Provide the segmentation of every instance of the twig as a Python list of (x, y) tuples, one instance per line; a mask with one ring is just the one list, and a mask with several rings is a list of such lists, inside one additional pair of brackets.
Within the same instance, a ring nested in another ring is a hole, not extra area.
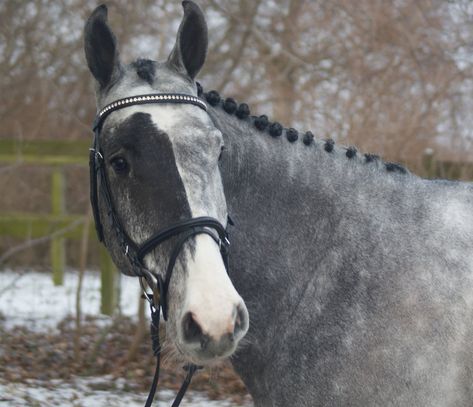
[(233, 58), (230, 67), (224, 72), (220, 85), (216, 88), (219, 89), (224, 90), (224, 86), (228, 83), (232, 75), (236, 68), (239, 63), (242, 56), (253, 27), (257, 13), (257, 10), (260, 4), (261, 0), (258, 0), (255, 4), (250, 14), (250, 20), (244, 32), (240, 45), (237, 50), (236, 54)]
[(139, 297), (138, 320), (138, 325), (134, 336), (126, 357), (126, 363), (128, 364), (135, 359), (146, 332), (145, 304), (145, 301), (141, 297), (141, 292)]
[(83, 217), (72, 222), (67, 226), (54, 232), (49, 235), (34, 239), (29, 240), (10, 249), (5, 252), (0, 258), (0, 266), (9, 258), (15, 254), (19, 252), (35, 246), (49, 241), (55, 238), (63, 235), (79, 226), (79, 225), (85, 222), (85, 220)]
[(80, 358), (80, 348), (81, 326), (81, 294), (82, 288), (83, 278), (87, 263), (87, 259), (89, 238), (89, 232), (92, 213), (89, 205), (84, 224), (81, 238), (80, 253), (79, 269), (78, 282), (76, 293), (76, 316), (75, 321), (76, 329), (74, 337), (74, 356), (77, 363)]
[(88, 355), (84, 359), (86, 363), (87, 368), (85, 372), (86, 375), (90, 375), (93, 373), (92, 366), (96, 360), (99, 353), (101, 347), (105, 341), (108, 334), (112, 329), (114, 329), (118, 319), (113, 319), (111, 324), (104, 327), (101, 331), (99, 337), (92, 348)]
[[(303, 66), (309, 68), (313, 71), (315, 69), (313, 64), (305, 60), (300, 56), (295, 53), (291, 50), (281, 47), (278, 51), (280, 55), (286, 57), (291, 64), (295, 66)], [(273, 52), (274, 44), (267, 40), (262, 32), (253, 24), (248, 27), (253, 37), (263, 48), (270, 56)], [(210, 0), (210, 4), (217, 10), (231, 20), (235, 21), (239, 24), (243, 24), (246, 22), (229, 12), (226, 8), (222, 6), (214, 0)]]
[[(7, 259), (20, 252), (27, 249), (35, 246), (49, 241), (57, 237), (61, 236), (77, 227), (81, 224), (85, 222), (85, 219), (81, 218), (74, 221), (66, 227), (58, 230), (49, 235), (45, 236), (35, 239), (29, 240), (10, 249), (5, 252), (0, 258), (0, 266), (5, 263)], [(24, 276), (27, 272), (20, 272), (16, 278), (0, 291), (0, 296), (2, 295), (12, 287), (14, 286), (16, 282)]]

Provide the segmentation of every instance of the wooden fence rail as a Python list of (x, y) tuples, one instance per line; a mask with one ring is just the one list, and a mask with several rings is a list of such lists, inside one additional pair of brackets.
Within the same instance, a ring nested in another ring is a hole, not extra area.
[[(74, 165), (87, 166), (89, 142), (85, 140), (76, 141), (64, 140), (35, 140), (22, 142), (11, 139), (0, 139), (0, 165), (19, 165), (23, 164), (52, 167), (51, 178), (51, 212), (47, 214), (29, 213), (0, 213), (0, 236), (7, 236), (22, 239), (31, 239), (52, 236), (50, 243), (50, 260), (54, 284), (61, 285), (63, 281), (64, 271), (66, 264), (66, 256), (65, 239), (81, 239), (84, 222), (84, 215), (66, 213), (66, 199), (65, 195), (66, 183), (64, 172), (65, 166)], [(423, 158), (423, 175), (429, 178), (452, 178), (473, 179), (473, 165), (469, 163), (441, 162), (436, 160), (433, 152), (426, 152)], [(100, 262), (102, 289), (102, 312), (108, 314), (112, 313), (117, 299), (117, 274), (109, 256), (105, 249), (100, 244)], [(92, 239), (95, 239), (95, 230), (91, 229)]]
[[(66, 263), (66, 254), (65, 239), (81, 239), (84, 222), (84, 215), (78, 214), (67, 214), (66, 209), (66, 180), (64, 172), (65, 167), (71, 165), (88, 166), (88, 141), (52, 140), (30, 140), (22, 142), (10, 139), (1, 139), (0, 144), (0, 165), (20, 165), (47, 166), (52, 167), (51, 176), (51, 212), (47, 214), (10, 212), (6, 213), (0, 213), (0, 236), (6, 236), (21, 239), (35, 239), (50, 236), (50, 261), (54, 285), (62, 285)], [(101, 296), (101, 312), (110, 315), (114, 310), (117, 299), (117, 273), (106, 250), (100, 244)], [(91, 238), (96, 240), (95, 235), (95, 230), (90, 228)]]

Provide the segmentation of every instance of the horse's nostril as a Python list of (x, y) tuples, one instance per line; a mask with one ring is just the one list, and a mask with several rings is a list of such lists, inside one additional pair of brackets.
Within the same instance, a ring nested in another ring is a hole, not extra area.
[[(201, 342), (203, 339), (203, 334), (202, 329), (200, 325), (196, 320), (192, 312), (188, 312), (184, 317), (182, 322), (184, 339), (189, 342)], [(203, 343), (203, 348), (205, 345)]]
[[(182, 319), (182, 339), (184, 343), (190, 351), (200, 353), (206, 357), (217, 357), (230, 354), (234, 349), (236, 344), (244, 335), (248, 327), (248, 313), (243, 302), (232, 307), (233, 312), (229, 313), (216, 311), (216, 314), (200, 314), (190, 311), (186, 312)], [(208, 325), (204, 325), (206, 321)]]
[(207, 347), (209, 343), (209, 337), (206, 335), (202, 335), (201, 339), (200, 340), (200, 345), (202, 350), (205, 350)]
[(234, 341), (234, 333), (229, 333), (226, 335), (226, 339), (229, 343), (233, 343)]
[(234, 324), (234, 328), (233, 335), (236, 336), (245, 328), (246, 324), (246, 313), (244, 307), (240, 303), (236, 308), (236, 315)]

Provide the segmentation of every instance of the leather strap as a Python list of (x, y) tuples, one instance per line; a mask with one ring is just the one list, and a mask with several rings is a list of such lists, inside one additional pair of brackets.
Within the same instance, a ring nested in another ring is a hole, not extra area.
[[(167, 103), (190, 104), (197, 106), (204, 110), (207, 109), (205, 102), (194, 96), (182, 94), (172, 93), (168, 94), (157, 94), (141, 95), (118, 100), (104, 107), (97, 115), (93, 124), (94, 139), (89, 158), (90, 178), (90, 197), (98, 240), (104, 243), (104, 232), (99, 207), (99, 198), (103, 198), (110, 226), (115, 235), (119, 245), (129, 260), (131, 268), (136, 276), (140, 277), (144, 295), (150, 303), (151, 315), (151, 335), (154, 354), (156, 358), (156, 367), (151, 388), (144, 407), (151, 407), (158, 385), (160, 369), (161, 351), (159, 336), (160, 313), (162, 308), (164, 320), (167, 320), (168, 314), (167, 294), (169, 285), (177, 259), (186, 241), (197, 234), (207, 234), (218, 244), (226, 270), (228, 266), (228, 250), (230, 242), (225, 227), (216, 219), (209, 217), (199, 217), (178, 222), (158, 232), (142, 244), (138, 245), (130, 238), (123, 226), (114, 205), (100, 146), (100, 131), (107, 116), (114, 111), (133, 105), (157, 103)], [(146, 269), (143, 264), (145, 256), (162, 243), (173, 237), (180, 237), (172, 250), (166, 271), (164, 282), (161, 276)], [(188, 373), (171, 407), (178, 407), (190, 383), (192, 377), (199, 367), (193, 364), (186, 366)], [(148, 294), (144, 286), (144, 280), (152, 290), (154, 294)], [(233, 225), (233, 221), (228, 217), (227, 224)], [(97, 184), (100, 180), (100, 190)]]
[[(198, 217), (174, 223), (174, 224), (169, 227), (162, 230), (150, 238), (140, 246), (137, 253), (137, 258), (141, 263), (146, 255), (157, 246), (172, 237), (178, 235), (187, 230), (199, 227), (208, 227), (216, 230), (219, 238), (222, 242), (228, 237), (225, 229), (220, 222), (213, 218), (209, 217)], [(215, 240), (219, 243), (215, 236), (211, 235)]]

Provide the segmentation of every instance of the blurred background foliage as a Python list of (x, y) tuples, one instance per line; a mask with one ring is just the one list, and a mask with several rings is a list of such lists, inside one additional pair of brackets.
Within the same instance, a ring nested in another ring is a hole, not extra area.
[[(253, 114), (266, 114), (288, 127), (294, 127), (301, 131), (310, 130), (319, 138), (331, 137), (342, 144), (355, 145), (361, 151), (379, 154), (389, 160), (402, 162), (421, 175), (439, 175), (428, 173), (424, 154), (427, 148), (434, 152), (436, 160), (460, 164), (452, 174), (440, 171), (440, 175), (471, 179), (472, 126), (473, 54), (473, 4), (468, 0), (245, 0), (199, 0), (209, 23), (209, 49), (207, 63), (198, 78), (206, 90), (216, 89), (225, 96), (249, 103)], [(21, 144), (36, 140), (90, 140), (90, 127), (95, 111), (92, 80), (83, 56), (82, 31), (84, 21), (98, 3), (86, 0), (2, 0), (0, 5), (0, 139), (14, 140)], [(117, 36), (123, 61), (129, 62), (139, 57), (164, 60), (171, 50), (182, 14), (181, 2), (173, 0), (116, 1), (108, 1), (110, 23)], [(46, 213), (51, 212), (51, 166), (26, 165), (19, 160), (0, 164), (0, 213), (12, 211)], [(85, 165), (68, 165), (64, 170), (66, 181), (66, 212), (86, 214), (88, 206), (88, 175)], [(47, 265), (44, 248), (39, 244), (19, 258), (9, 258), (8, 263), (19, 264), (35, 261)], [(0, 253), (19, 242), (17, 238), (0, 237)]]

